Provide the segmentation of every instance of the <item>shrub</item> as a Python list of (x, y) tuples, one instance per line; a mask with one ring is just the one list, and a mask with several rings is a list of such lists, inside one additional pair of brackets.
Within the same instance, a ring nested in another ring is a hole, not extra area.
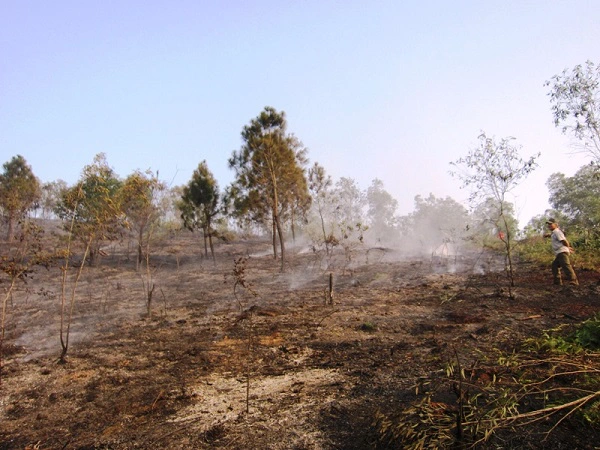
[(574, 332), (574, 341), (582, 347), (589, 350), (600, 350), (600, 313), (594, 317), (589, 319), (582, 323), (580, 327)]
[(371, 322), (365, 322), (359, 326), (360, 330), (366, 332), (373, 332), (377, 330), (377, 325)]

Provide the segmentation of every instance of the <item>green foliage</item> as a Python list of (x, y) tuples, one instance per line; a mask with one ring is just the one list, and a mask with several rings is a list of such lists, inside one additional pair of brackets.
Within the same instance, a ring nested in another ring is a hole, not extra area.
[(600, 314), (585, 321), (575, 332), (574, 341), (582, 347), (589, 350), (600, 350)]
[(595, 270), (600, 267), (600, 175), (597, 164), (582, 166), (572, 177), (567, 177), (563, 174), (559, 173), (552, 174), (547, 181), (550, 196), (549, 200), (553, 208), (542, 215), (532, 218), (525, 229), (527, 239), (523, 241), (520, 251), (520, 256), (528, 260), (540, 262), (546, 264), (552, 257), (549, 249), (550, 243), (547, 252), (541, 249), (540, 236), (547, 232), (546, 220), (550, 217), (557, 219), (576, 252), (572, 257), (573, 264), (579, 268)]
[(565, 332), (565, 327), (561, 327), (544, 332), (539, 338), (529, 339), (525, 341), (525, 348), (534, 351), (544, 351), (552, 353), (565, 354), (576, 354), (588, 351), (596, 351), (600, 350), (600, 314), (599, 314), (579, 324), (574, 330)]
[(7, 235), (7, 240), (12, 242), (15, 224), (30, 210), (34, 208), (41, 197), (41, 184), (35, 175), (23, 156), (18, 155), (2, 165), (4, 170), (0, 175), (0, 210), (8, 224)]
[(378, 328), (376, 324), (372, 322), (365, 322), (361, 324), (359, 328), (361, 331), (368, 332), (373, 332), (377, 331), (377, 327)]
[(577, 227), (583, 232), (591, 236), (596, 236), (600, 234), (600, 173), (595, 165), (585, 165), (577, 171), (573, 177), (567, 177), (563, 174), (559, 173), (552, 174), (547, 181), (550, 195), (549, 201), (555, 209), (563, 213), (568, 220), (568, 225)]
[(194, 171), (191, 179), (183, 189), (181, 200), (178, 204), (184, 226), (191, 231), (198, 229), (202, 229), (208, 234), (214, 218), (218, 213), (220, 196), (218, 184), (212, 173), (209, 169), (206, 161), (202, 161)]
[(287, 124), (284, 112), (278, 112), (271, 106), (266, 108), (242, 130), (243, 144), (239, 151), (234, 151), (228, 162), (230, 168), (234, 170), (236, 175), (235, 180), (227, 191), (228, 204), (232, 205), (234, 214), (239, 218), (247, 218), (254, 222), (262, 224), (270, 223), (272, 227), (274, 256), (277, 257), (276, 239), (279, 238), (283, 268), (285, 253), (285, 246), (283, 236), (283, 221), (292, 219), (295, 210), (305, 210), (310, 201), (304, 167), (307, 161), (306, 150), (296, 137), (286, 132)]
[(36, 265), (41, 265), (46, 266), (53, 260), (56, 255), (48, 252), (43, 246), (44, 229), (34, 223), (28, 222), (21, 227), (16, 244), (9, 249), (4, 251), (0, 256), (0, 272), (8, 276), (10, 280), (20, 280), (25, 282), (30, 273)]
[(519, 154), (521, 148), (513, 144), (514, 137), (503, 138), (499, 142), (483, 133), (479, 137), (479, 146), (469, 152), (466, 156), (450, 164), (458, 169), (450, 174), (458, 177), (462, 182), (464, 187), (470, 190), (469, 202), (476, 206), (484, 202), (491, 202), (495, 210), (494, 214), (489, 218), (496, 226), (499, 238), (503, 243), (508, 265), (507, 273), (510, 281), (510, 286), (514, 286), (514, 280), (512, 256), (513, 244), (516, 236), (513, 230), (513, 216), (507, 207), (509, 204), (507, 195), (527, 177), (537, 166), (536, 160), (540, 154), (533, 156), (526, 160), (522, 159)]
[(500, 249), (504, 248), (503, 240), (510, 239), (513, 245), (518, 232), (518, 223), (515, 217), (514, 205), (509, 202), (498, 203), (494, 198), (487, 198), (475, 207), (472, 213), (471, 220), (471, 237), (485, 246), (493, 246), (497, 244)]
[[(379, 448), (393, 449), (466, 448), (473, 448), (482, 443), (491, 440), (498, 429), (513, 416), (518, 414), (519, 395), (510, 389), (503, 388), (492, 380), (484, 385), (477, 385), (476, 392), (460, 391), (459, 384), (455, 383), (453, 388), (459, 398), (454, 402), (436, 401), (435, 396), (439, 393), (435, 390), (419, 397), (399, 412), (391, 415), (377, 414), (375, 418), (375, 426), (377, 431)], [(469, 383), (470, 388), (474, 387), (474, 383)]]
[(355, 249), (364, 243), (364, 233), (368, 230), (368, 226), (365, 225), (363, 209), (365, 204), (365, 196), (358, 186), (355, 180), (351, 178), (342, 177), (335, 184), (332, 194), (332, 203), (335, 207), (332, 212), (333, 233), (329, 236), (328, 240), (331, 246), (340, 245), (343, 249), (347, 264), (352, 260)]
[[(548, 374), (543, 382), (531, 382), (532, 386), (538, 388), (552, 380), (558, 382), (563, 378), (567, 380), (567, 384), (573, 386), (573, 393), (563, 387), (565, 383), (561, 381), (561, 389), (557, 392), (563, 392), (563, 398), (555, 398), (555, 403), (559, 405), (564, 404), (567, 400), (576, 405), (573, 410), (584, 424), (596, 427), (600, 426), (600, 401), (596, 399), (600, 396), (598, 388), (600, 384), (600, 372), (597, 367), (600, 347), (600, 313), (574, 327), (561, 326), (543, 333), (540, 337), (526, 340), (522, 349), (535, 355), (552, 355), (547, 359), (539, 358), (537, 365), (541, 366), (550, 362), (547, 368)], [(574, 394), (589, 394), (578, 399)], [(532, 376), (523, 371), (522, 378)], [(531, 365), (530, 370), (535, 366)]]
[(525, 160), (519, 156), (520, 146), (513, 145), (514, 137), (502, 138), (499, 142), (483, 133), (479, 137), (479, 146), (471, 150), (466, 156), (450, 164), (458, 169), (450, 173), (458, 177), (463, 183), (463, 187), (470, 188), (470, 202), (492, 198), (501, 204), (506, 201), (506, 194), (512, 190), (538, 166), (536, 160), (540, 153)]
[(206, 161), (202, 161), (195, 170), (190, 181), (183, 189), (181, 198), (177, 205), (181, 213), (181, 218), (185, 227), (191, 231), (198, 229), (203, 230), (203, 235), (205, 250), (205, 256), (208, 256), (208, 249), (209, 245), (213, 258), (215, 258), (212, 238), (215, 233), (213, 228), (216, 218), (219, 213), (220, 201), (220, 195), (218, 183), (209, 169)]
[(473, 229), (468, 212), (465, 207), (449, 197), (439, 198), (431, 194), (425, 198), (417, 194), (414, 200), (414, 212), (405, 219), (403, 225), (403, 234), (410, 236), (410, 240), (420, 245), (420, 251), (429, 252), (433, 243), (436, 247), (444, 243), (450, 243), (459, 247), (461, 243)]
[(83, 242), (90, 250), (91, 263), (94, 264), (98, 257), (101, 243), (106, 240), (113, 240), (119, 237), (124, 225), (124, 216), (121, 204), (121, 191), (122, 183), (107, 162), (104, 154), (100, 153), (94, 159), (93, 163), (85, 167), (78, 183), (74, 186), (64, 191), (56, 210), (57, 215), (65, 221), (65, 229)]
[[(600, 342), (600, 314), (574, 327), (562, 326), (544, 333), (538, 338), (528, 340), (521, 345), (522, 351), (488, 357), (482, 353), (471, 367), (462, 367), (458, 357), (446, 365), (445, 376), (438, 372), (418, 381), (415, 399), (392, 413), (377, 413), (374, 422), (378, 437), (378, 448), (404, 449), (445, 448), (494, 448), (502, 443), (502, 436), (514, 435), (520, 427), (542, 422), (548, 435), (561, 426), (600, 426), (600, 373), (598, 369)], [(447, 398), (450, 391), (454, 392), (457, 400)]]
[[(335, 184), (332, 194), (332, 201), (335, 206), (333, 211), (334, 223), (342, 230), (348, 225), (353, 225), (359, 223), (363, 224), (366, 223), (364, 215), (365, 196), (354, 179), (346, 177), (341, 177)], [(338, 238), (343, 237), (338, 235)]]
[(398, 202), (384, 189), (384, 185), (382, 181), (378, 179), (374, 179), (366, 192), (366, 199), (368, 206), (368, 218), (369, 234), (374, 242), (383, 243), (395, 242), (397, 237), (397, 224), (396, 211), (398, 207)]
[[(329, 256), (333, 242), (333, 225), (332, 221), (334, 205), (332, 199), (332, 180), (330, 176), (326, 175), (325, 169), (316, 162), (308, 171), (308, 186), (312, 199), (312, 216), (307, 231), (314, 244), (314, 248), (317, 249), (324, 246), (327, 255)], [(314, 227), (310, 226), (315, 223)]]
[[(571, 261), (577, 270), (598, 270), (600, 267), (600, 237), (591, 236), (577, 227), (573, 227), (568, 230), (568, 239), (576, 251), (571, 257)], [(549, 267), (555, 256), (552, 252), (549, 240), (538, 234), (534, 234), (521, 240), (517, 248), (519, 257), (524, 261), (534, 262)]]
[(158, 223), (160, 210), (158, 204), (157, 194), (167, 188), (163, 183), (159, 181), (157, 176), (149, 172), (144, 173), (137, 171), (127, 177), (123, 184), (120, 192), (121, 198), (121, 206), (126, 218), (126, 225), (134, 230), (137, 236), (138, 258), (137, 257), (138, 264), (142, 262), (143, 256), (143, 248), (149, 249), (150, 237), (153, 225)]
[(41, 211), (41, 216), (44, 220), (52, 217), (57, 206), (60, 201), (62, 194), (68, 187), (67, 183), (63, 180), (59, 180), (45, 183), (42, 186), (41, 198), (39, 202), (39, 208)]
[(519, 241), (518, 252), (519, 258), (524, 261), (528, 261), (538, 263), (549, 267), (555, 257), (551, 249), (549, 240), (541, 235), (533, 235), (535, 236), (528, 237)]
[(127, 219), (134, 224), (145, 223), (152, 219), (156, 218), (158, 212), (158, 208), (155, 203), (155, 192), (164, 189), (164, 184), (160, 182), (156, 176), (148, 172), (144, 173), (139, 171), (135, 171), (125, 179), (120, 192), (121, 198), (121, 206), (126, 215)]
[(581, 352), (581, 347), (573, 342), (573, 341), (566, 338), (551, 331), (547, 331), (542, 333), (541, 337), (533, 339), (529, 339), (525, 341), (525, 347), (533, 350), (537, 352), (544, 352), (564, 354), (575, 354)]
[(526, 238), (533, 237), (541, 236), (548, 233), (548, 228), (546, 221), (550, 218), (554, 218), (560, 224), (564, 224), (568, 223), (568, 220), (564, 213), (555, 209), (548, 209), (542, 214), (532, 217), (528, 223), (524, 228), (524, 232), (523, 234)]
[(564, 134), (570, 134), (581, 143), (585, 151), (589, 153), (596, 161), (600, 161), (600, 67), (589, 60), (584, 64), (575, 66), (571, 71), (565, 69), (561, 74), (553, 76), (545, 85), (551, 87), (549, 94), (555, 126), (560, 127)]

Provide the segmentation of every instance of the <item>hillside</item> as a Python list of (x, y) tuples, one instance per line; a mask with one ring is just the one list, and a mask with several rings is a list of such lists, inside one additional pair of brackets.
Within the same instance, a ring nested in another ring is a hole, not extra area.
[[(267, 241), (255, 240), (217, 244), (217, 262), (203, 258), (197, 235), (183, 234), (166, 238), (156, 248), (150, 272), (137, 272), (125, 246), (110, 246), (100, 266), (86, 269), (78, 284), (66, 364), (58, 364), (61, 290), (60, 267), (40, 268), (9, 298), (0, 387), (0, 449), (342, 449), (403, 448), (396, 442), (384, 439), (383, 422), (403, 410), (407, 411), (430, 394), (444, 421), (457, 415), (460, 394), (483, 389), (491, 383), (511, 385), (516, 370), (496, 364), (500, 356), (520, 349), (524, 340), (561, 325), (571, 326), (596, 314), (599, 305), (597, 272), (580, 272), (581, 286), (573, 291), (552, 287), (550, 268), (518, 264), (514, 298), (509, 297), (498, 256), (479, 253), (448, 259), (409, 259), (390, 249), (358, 249), (350, 261), (340, 253), (329, 259), (302, 246), (290, 249), (286, 270), (281, 273)], [(504, 428), (482, 448), (592, 448), (600, 439), (600, 429), (583, 426), (575, 413), (558, 422), (564, 414), (517, 429)], [(155, 285), (149, 317), (144, 288), (150, 276)], [(518, 406), (520, 413), (538, 408), (535, 400)], [(461, 367), (464, 377), (447, 372), (448, 364)], [(330, 273), (333, 281), (333, 304), (327, 304)], [(596, 354), (584, 362), (600, 370)], [(544, 434), (559, 423), (550, 435)]]

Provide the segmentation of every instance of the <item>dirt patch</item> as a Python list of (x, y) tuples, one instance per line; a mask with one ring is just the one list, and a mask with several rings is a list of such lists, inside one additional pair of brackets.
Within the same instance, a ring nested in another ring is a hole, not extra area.
[[(580, 272), (581, 286), (573, 291), (552, 288), (550, 268), (518, 264), (515, 298), (507, 296), (505, 278), (493, 256), (476, 255), (457, 261), (404, 260), (389, 249), (357, 252), (350, 265), (342, 254), (324, 270), (324, 257), (304, 250), (291, 250), (284, 273), (270, 255), (268, 242), (254, 241), (219, 244), (217, 263), (200, 257), (200, 244), (188, 236), (170, 238), (153, 258), (153, 281), (156, 285), (151, 317), (147, 317), (142, 277), (122, 249), (112, 248), (100, 267), (87, 269), (78, 288), (67, 364), (59, 364), (60, 268), (38, 269), (29, 284), (20, 286), (10, 300), (0, 390), (0, 449), (131, 449), (135, 448), (312, 449), (362, 449), (375, 447), (375, 413), (399, 409), (416, 398), (415, 388), (424, 377), (443, 369), (449, 359), (459, 356), (465, 367), (476, 367), (483, 354), (514, 349), (522, 340), (556, 326), (585, 319), (598, 312), (598, 273)], [(252, 290), (233, 290), (234, 259), (246, 256), (246, 275)], [(583, 448), (574, 433), (563, 433), (561, 448)], [(326, 304), (330, 271), (334, 277), (334, 305)], [(533, 437), (526, 448), (547, 448)]]

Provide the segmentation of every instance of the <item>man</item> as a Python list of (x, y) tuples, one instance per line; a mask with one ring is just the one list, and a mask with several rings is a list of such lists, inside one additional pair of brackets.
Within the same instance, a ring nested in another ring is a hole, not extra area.
[(555, 219), (550, 218), (546, 223), (551, 233), (551, 239), (552, 249), (555, 255), (555, 259), (552, 264), (552, 271), (555, 285), (561, 285), (562, 283), (560, 270), (563, 270), (566, 281), (571, 285), (578, 285), (578, 281), (570, 262), (569, 253), (575, 252), (563, 233)]

